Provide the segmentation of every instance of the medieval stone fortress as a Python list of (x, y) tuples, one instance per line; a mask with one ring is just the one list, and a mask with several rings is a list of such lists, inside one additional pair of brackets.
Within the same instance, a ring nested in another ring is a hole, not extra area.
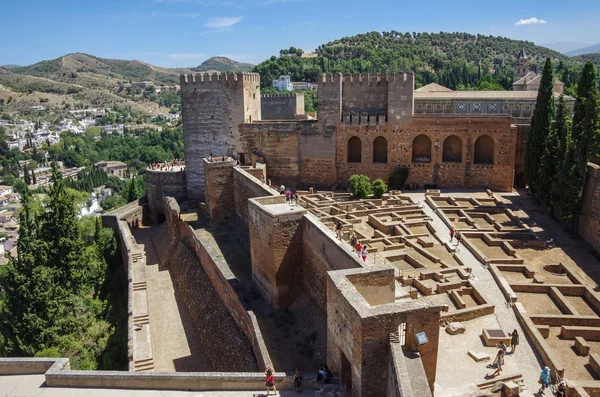
[[(185, 152), (185, 165), (146, 171), (146, 197), (103, 216), (103, 224), (117, 230), (128, 279), (128, 371), (72, 371), (68, 359), (0, 359), (0, 374), (13, 374), (67, 393), (69, 388), (95, 388), (94, 392), (127, 389), (123, 394), (156, 390), (182, 391), (182, 395), (254, 395), (263, 389), (265, 368), (274, 367), (278, 395), (294, 395), (294, 371), (303, 372), (303, 396), (534, 396), (541, 368), (549, 367), (555, 380), (567, 380), (570, 396), (594, 396), (600, 392), (600, 300), (597, 291), (597, 260), (591, 252), (600, 248), (600, 167), (589, 164), (580, 234), (588, 241), (574, 238), (514, 187), (524, 186), (524, 147), (539, 85), (538, 76), (528, 70), (526, 53), (520, 52), (513, 91), (452, 91), (435, 83), (415, 90), (412, 73), (388, 75), (323, 75), (318, 80), (319, 113), (305, 114), (301, 94), (260, 96), (260, 76), (254, 73), (181, 75)], [(356, 173), (386, 180), (397, 167), (409, 168), (407, 185), (418, 185), (419, 190), (390, 190), (380, 198), (357, 199), (347, 192), (347, 179)], [(509, 345), (514, 329), (520, 336), (517, 350), (506, 356), (502, 374), (490, 376), (499, 341)], [(298, 192), (297, 202), (279, 193), (281, 185)], [(349, 244), (353, 235), (366, 249), (363, 256)], [(325, 364), (332, 373), (326, 384), (317, 373)], [(556, 99), (562, 92), (562, 82), (554, 81)]]

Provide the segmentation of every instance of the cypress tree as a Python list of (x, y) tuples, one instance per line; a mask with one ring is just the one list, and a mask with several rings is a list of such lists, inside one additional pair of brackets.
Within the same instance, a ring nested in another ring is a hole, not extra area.
[(577, 98), (575, 106), (575, 112), (573, 122), (573, 138), (575, 145), (575, 160), (580, 173), (584, 178), (587, 168), (587, 162), (600, 151), (600, 129), (598, 109), (599, 102), (598, 85), (594, 66), (589, 61), (584, 67), (578, 87), (579, 94), (579, 87), (587, 87), (587, 91), (581, 91), (582, 96)]
[(33, 183), (34, 185), (37, 184), (35, 172), (33, 169), (31, 173)]
[(27, 185), (30, 185), (31, 183), (31, 181), (29, 173), (27, 167), (27, 165), (24, 165), (23, 168), (24, 176), (24, 180)]
[(538, 179), (541, 159), (544, 152), (544, 145), (552, 127), (552, 120), (554, 116), (553, 77), (551, 59), (547, 58), (542, 75), (535, 108), (528, 134), (526, 149), (525, 168), (525, 174), (530, 190), (535, 196), (538, 201), (540, 198), (539, 190), (545, 190), (540, 196), (546, 196), (549, 188), (548, 181)]
[(559, 99), (554, 126), (556, 132), (557, 144), (557, 156), (556, 160), (557, 164), (556, 166), (559, 173), (562, 169), (567, 148), (567, 139), (570, 134), (572, 123), (569, 110), (566, 105), (564, 95), (561, 95)]
[(578, 171), (575, 159), (575, 147), (571, 132), (569, 130), (566, 140), (566, 150), (564, 159), (558, 180), (554, 188), (553, 194), (555, 202), (554, 209), (556, 214), (560, 220), (568, 226), (570, 230), (574, 230), (574, 226), (576, 217), (576, 211), (582, 196), (582, 177)]

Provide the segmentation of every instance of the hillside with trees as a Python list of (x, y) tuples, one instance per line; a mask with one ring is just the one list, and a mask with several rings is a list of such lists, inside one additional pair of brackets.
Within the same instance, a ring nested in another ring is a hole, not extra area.
[(251, 71), (255, 65), (247, 63), (241, 63), (226, 57), (219, 56), (215, 56), (208, 59), (195, 68), (192, 68), (193, 71), (200, 72), (238, 72)]
[[(541, 72), (544, 60), (548, 57), (558, 66), (557, 77), (561, 78), (563, 74), (574, 75), (568, 81), (575, 82), (585, 61), (590, 60), (599, 66), (600, 60), (592, 55), (576, 57), (569, 57), (558, 52), (527, 41), (514, 40), (506, 38), (462, 33), (404, 33), (393, 31), (389, 32), (372, 32), (339, 39), (317, 47), (317, 57), (305, 58), (297, 55), (303, 51), (296, 48), (282, 50), (279, 57), (274, 56), (256, 66), (254, 71), (261, 74), (261, 86), (265, 88), (271, 86), (271, 81), (281, 75), (290, 75), (293, 81), (316, 81), (320, 73), (391, 73), (399, 71), (414, 71), (416, 88), (434, 82), (453, 89), (477, 89), (482, 80), (492, 77), (495, 84), (506, 89), (512, 88), (514, 60), (522, 47), (530, 59), (532, 70)], [(568, 90), (573, 86), (566, 81)]]

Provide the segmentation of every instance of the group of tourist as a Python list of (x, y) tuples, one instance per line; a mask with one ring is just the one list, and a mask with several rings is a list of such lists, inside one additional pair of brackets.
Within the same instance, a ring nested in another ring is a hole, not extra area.
[(418, 190), (419, 188), (419, 184), (411, 183), (412, 184), (408, 184), (408, 190)]
[[(362, 258), (363, 262), (366, 262), (367, 256), (368, 254), (367, 249), (367, 245), (362, 243), (358, 239), (355, 234), (352, 234), (350, 240), (350, 245), (351, 245), (354, 252), (356, 252), (359, 258)], [(339, 220), (338, 223), (341, 228), (341, 223)], [(341, 230), (340, 233), (340, 237), (339, 237), (341, 240)]]
[[(179, 166), (184, 164), (184, 163), (183, 159), (177, 158), (176, 158), (169, 162), (166, 161), (162, 163), (159, 162), (150, 164), (149, 167), (151, 170), (168, 171), (173, 171), (175, 166)], [(185, 170), (185, 167), (182, 167), (182, 170)]]
[(296, 207), (298, 205), (299, 197), (297, 191), (292, 192), (292, 190), (288, 188), (287, 189), (282, 185), (279, 190), (281, 195), (285, 195), (287, 205), (288, 204), (295, 204)]
[[(486, 377), (493, 377), (500, 374), (504, 365), (504, 359), (507, 354), (513, 354), (519, 344), (519, 334), (516, 329), (509, 335), (511, 336), (510, 340), (511, 350), (507, 353), (507, 345), (502, 340), (497, 346), (498, 350), (494, 362), (487, 367), (496, 367), (495, 371)], [(549, 367), (545, 366), (540, 375), (538, 382), (540, 384), (540, 388), (537, 394), (543, 394), (545, 389), (549, 388), (552, 382), (551, 373)], [(561, 379), (556, 388), (556, 397), (566, 397), (566, 382)]]
[(456, 243), (457, 245), (460, 244), (460, 243), (462, 236), (460, 232), (461, 231), (455, 231), (457, 230), (453, 227), (451, 227), (450, 230), (450, 243), (452, 243), (455, 237), (456, 239)]
[[(269, 366), (265, 371), (266, 380), (265, 385), (267, 389), (267, 396), (270, 395), (271, 388), (274, 392), (274, 396), (277, 394), (274, 377), (275, 373), (273, 368)], [(333, 375), (328, 366), (324, 364), (318, 372), (317, 381), (322, 381), (325, 383), (329, 382)], [(302, 381), (304, 378), (301, 373), (297, 368), (294, 373), (294, 378), (293, 382), (295, 391), (298, 393), (302, 393)]]

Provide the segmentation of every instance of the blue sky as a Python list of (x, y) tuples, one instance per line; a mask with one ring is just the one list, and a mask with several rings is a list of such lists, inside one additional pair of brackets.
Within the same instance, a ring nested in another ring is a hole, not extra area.
[(437, 0), (409, 2), (398, 0), (367, 1), (343, 0), (0, 0), (0, 64), (29, 64), (74, 52), (82, 52), (109, 58), (137, 59), (157, 65), (171, 67), (196, 66), (212, 55), (225, 55), (239, 61), (257, 63), (289, 46), (312, 50), (319, 45), (341, 37), (371, 31), (429, 32), (456, 31), (500, 36), (533, 41), (537, 43), (569, 42), (600, 43), (600, 0), (551, 0), (464, 2)]

